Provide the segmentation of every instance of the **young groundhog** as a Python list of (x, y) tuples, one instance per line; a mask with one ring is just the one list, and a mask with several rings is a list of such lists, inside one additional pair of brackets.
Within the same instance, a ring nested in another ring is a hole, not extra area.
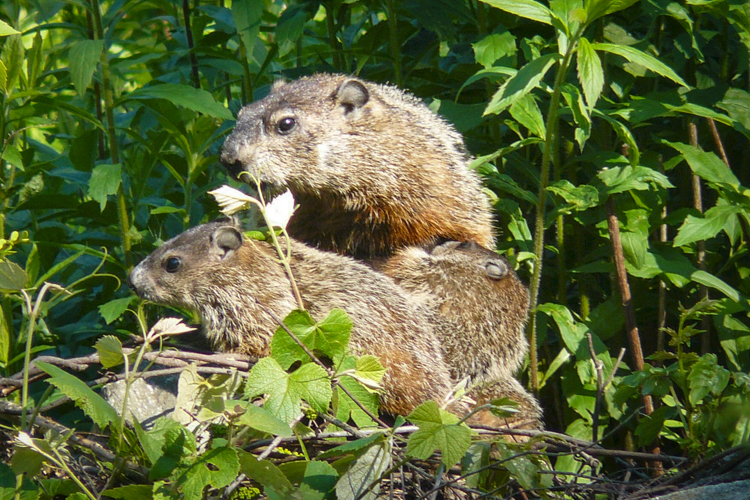
[[(158, 303), (192, 309), (199, 313), (204, 331), (216, 349), (259, 356), (268, 355), (271, 338), (278, 326), (267, 310), (282, 318), (297, 307), (289, 281), (274, 249), (269, 243), (244, 239), (239, 229), (229, 222), (216, 222), (195, 227), (168, 241), (135, 267), (129, 278), (130, 286), (141, 297)], [(375, 354), (387, 370), (382, 383), (384, 390), (381, 399), (383, 410), (391, 414), (407, 415), (418, 405), (429, 399), (440, 401), (450, 393), (452, 383), (437, 340), (426, 316), (401, 289), (388, 278), (349, 258), (317, 250), (291, 240), (291, 268), (307, 310), (314, 318), (322, 318), (333, 308), (345, 309), (354, 323), (350, 343), (354, 354)], [(458, 405), (454, 410), (466, 410)]]
[(387, 261), (382, 270), (424, 306), (435, 313), (437, 335), (441, 342), (445, 360), (455, 381), (469, 376), (474, 384), (497, 379), (512, 379), (515, 372), (521, 365), (528, 346), (524, 331), (528, 306), (528, 292), (504, 258), (472, 242), (462, 243), (452, 241), (427, 249), (408, 247), (399, 251)]
[[(239, 111), (235, 129), (222, 146), (221, 161), (234, 176), (247, 172), (257, 177), (269, 195), (290, 189), (299, 205), (288, 228), (293, 237), (321, 249), (358, 257), (383, 257), (405, 246), (421, 246), (449, 240), (473, 241), (490, 249), (494, 244), (490, 208), (478, 176), (467, 168), (469, 158), (462, 137), (451, 125), (431, 111), (419, 100), (395, 87), (371, 83), (343, 75), (320, 74), (287, 83), (276, 83), (268, 96)], [(242, 176), (242, 180), (254, 184), (248, 177)]]

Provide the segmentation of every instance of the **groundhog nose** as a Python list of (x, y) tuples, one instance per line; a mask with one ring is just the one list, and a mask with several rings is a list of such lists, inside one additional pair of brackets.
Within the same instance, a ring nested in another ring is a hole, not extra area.
[(234, 147), (228, 139), (222, 148), (220, 158), (220, 162), (232, 177), (236, 178), (243, 169), (242, 164), (238, 158), (236, 147)]

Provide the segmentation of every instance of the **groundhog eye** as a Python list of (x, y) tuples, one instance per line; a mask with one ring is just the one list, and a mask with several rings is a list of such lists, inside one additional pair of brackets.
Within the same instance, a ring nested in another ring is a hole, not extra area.
[(485, 265), (485, 269), (488, 276), (492, 279), (498, 280), (504, 278), (507, 274), (507, 269), (504, 265), (500, 265), (496, 263), (490, 262)]
[(175, 257), (171, 257), (166, 260), (165, 266), (165, 270), (170, 273), (174, 273), (175, 272), (179, 269), (181, 262), (179, 258)]
[(295, 128), (296, 124), (296, 120), (291, 117), (285, 117), (280, 120), (277, 124), (277, 128), (278, 132), (282, 134), (286, 134), (290, 132)]

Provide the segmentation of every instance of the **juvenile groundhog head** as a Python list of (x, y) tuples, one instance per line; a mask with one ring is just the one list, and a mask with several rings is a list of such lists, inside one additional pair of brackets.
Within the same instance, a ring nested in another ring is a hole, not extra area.
[(300, 206), (291, 221), (290, 232), (296, 238), (324, 249), (359, 256), (388, 255), (401, 246), (431, 243), (439, 239), (477, 242), (492, 247), (493, 239), (489, 205), (476, 175), (467, 169), (468, 156), (461, 135), (450, 125), (431, 111), (418, 99), (394, 87), (381, 85), (341, 75), (321, 74), (287, 83), (276, 83), (269, 95), (241, 110), (234, 130), (222, 148), (221, 161), (232, 174), (252, 184), (249, 178), (240, 174), (247, 172), (260, 179), (264, 190), (276, 193), (290, 188)]
[(528, 345), (524, 333), (529, 299), (528, 292), (505, 258), (472, 242), (459, 242), (451, 241), (429, 248), (410, 247), (401, 250), (388, 260), (382, 270), (405, 290), (423, 301), (425, 306), (435, 311), (438, 324), (437, 332), (443, 346), (446, 362), (451, 368), (454, 380), (469, 376), (475, 382), (513, 376), (523, 361)]
[[(166, 242), (134, 268), (129, 277), (129, 285), (140, 297), (156, 303), (198, 311), (201, 317), (204, 332), (215, 348), (225, 351), (240, 351), (255, 355), (267, 354), (268, 340), (271, 334), (258, 326), (261, 318), (255, 318), (248, 308), (256, 298), (269, 307), (290, 311), (296, 306), (284, 272), (274, 260), (275, 256), (266, 245), (243, 246), (244, 238), (239, 229), (230, 223), (216, 222), (195, 227)], [(244, 334), (249, 331), (257, 332), (252, 336)]]

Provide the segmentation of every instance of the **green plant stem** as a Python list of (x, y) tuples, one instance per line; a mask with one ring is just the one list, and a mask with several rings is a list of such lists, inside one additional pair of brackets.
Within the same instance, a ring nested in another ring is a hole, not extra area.
[(334, 2), (330, 1), (322, 3), (326, 12), (326, 20), (330, 46), (332, 51), (332, 59), (333, 65), (336, 70), (341, 71), (341, 60), (339, 51), (340, 47), (336, 35), (336, 28), (334, 16)]
[(194, 88), (201, 89), (197, 57), (194, 51), (194, 43), (190, 19), (190, 9), (189, 0), (183, 0), (183, 15), (186, 33), (186, 37), (188, 48), (190, 54), (191, 72), (191, 77)]
[(577, 41), (580, 36), (580, 31), (570, 41), (569, 46), (556, 75), (546, 123), (546, 130), (540, 179), (535, 218), (534, 249), (535, 261), (530, 284), (530, 316), (527, 328), (527, 336), (530, 346), (530, 356), (531, 386), (533, 393), (538, 394), (539, 388), (537, 338), (537, 314), (536, 310), (541, 279), (544, 244), (544, 221), (547, 189), (550, 173), (550, 167), (555, 152), (558, 123), (558, 113), (562, 88)]
[(397, 20), (396, 9), (394, 4), (394, 0), (387, 0), (387, 14), (389, 33), (389, 43), (394, 66), (394, 75), (396, 85), (400, 87), (402, 84), (402, 73), (400, 53), (400, 47), (398, 41)]
[[(120, 163), (119, 151), (114, 120), (114, 102), (108, 60), (108, 51), (105, 43), (100, 60), (102, 75), (102, 84), (104, 95), (104, 105), (107, 122), (107, 130), (110, 149), (111, 163), (116, 164)], [(126, 268), (130, 269), (132, 265), (130, 252), (131, 248), (129, 225), (129, 219), (122, 181), (121, 181), (116, 194), (117, 211), (121, 241)], [(100, 10), (99, 0), (91, 0), (94, 25), (95, 40), (104, 40), (103, 28)]]

